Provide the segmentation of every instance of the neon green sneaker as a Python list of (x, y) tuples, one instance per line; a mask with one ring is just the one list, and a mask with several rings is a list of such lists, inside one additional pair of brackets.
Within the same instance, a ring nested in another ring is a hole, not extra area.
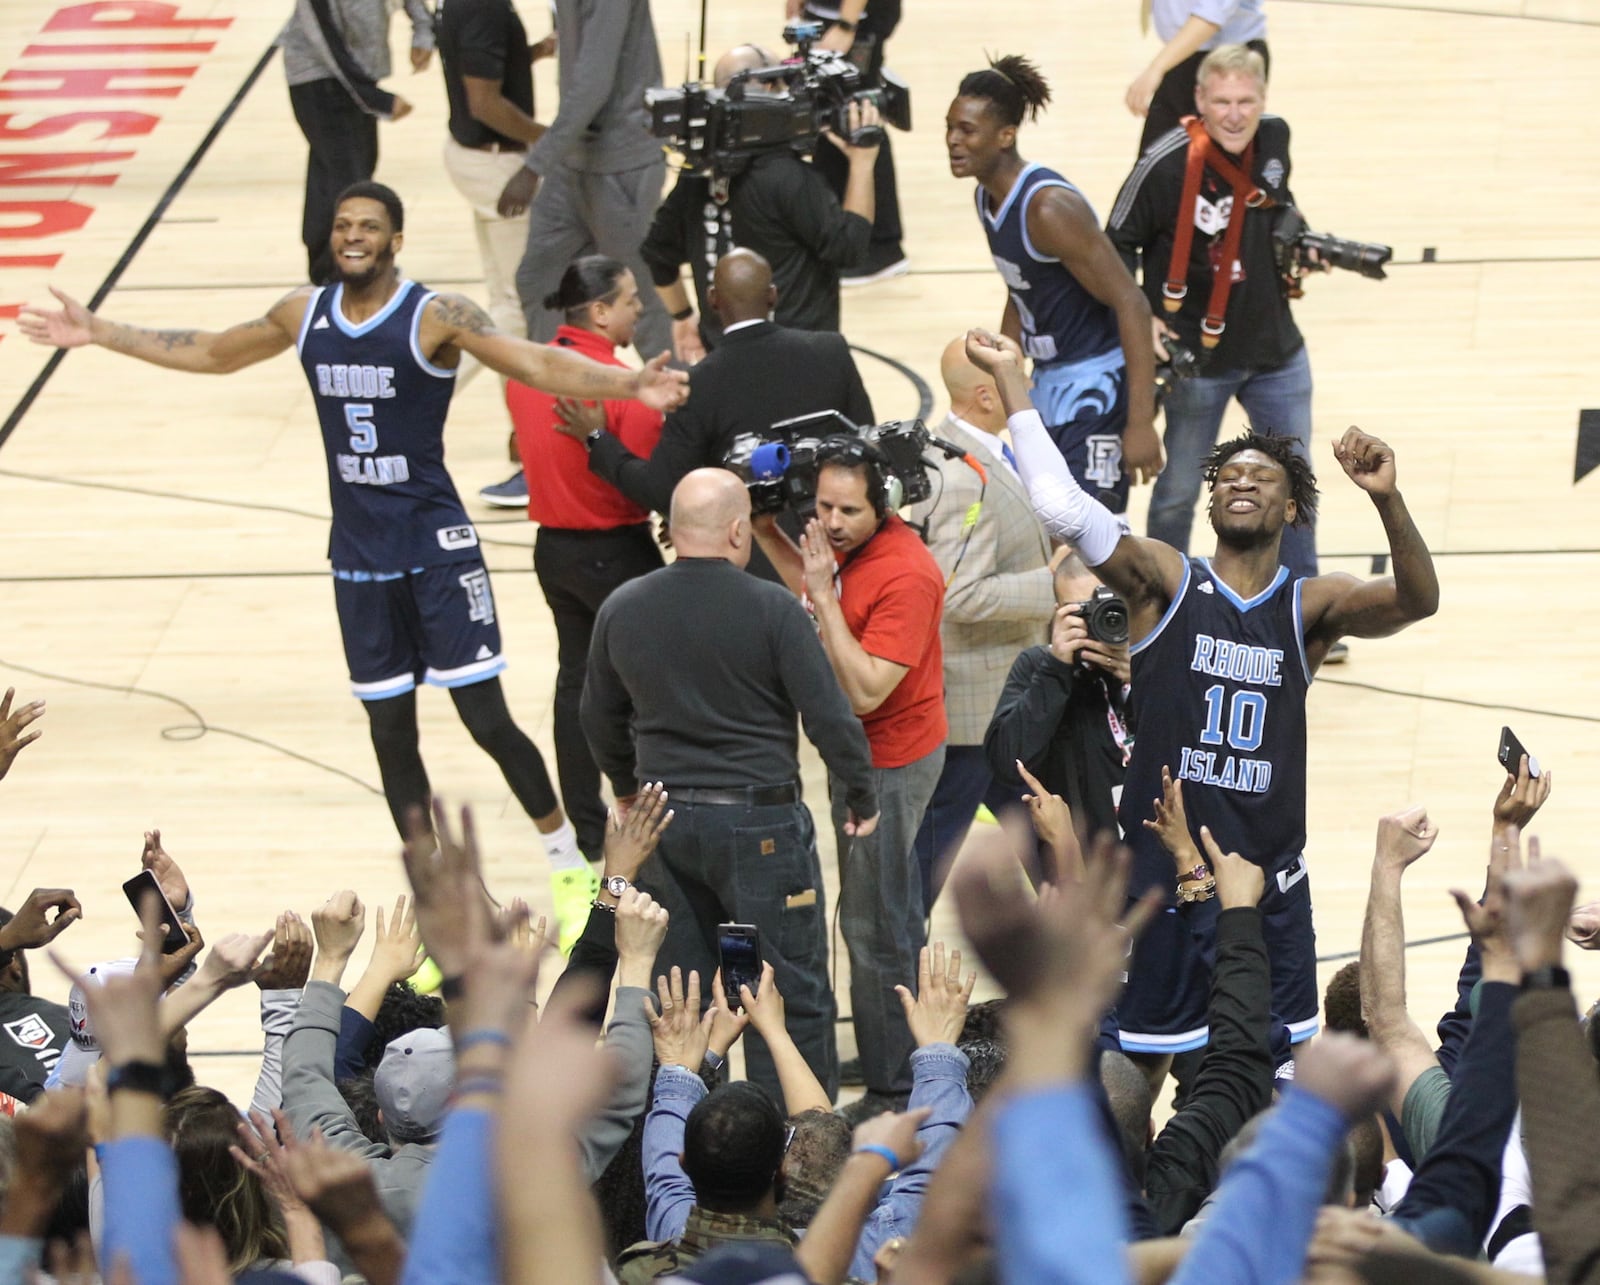
[(550, 875), (554, 915), (559, 926), (559, 950), (564, 957), (569, 955), (583, 931), (600, 888), (599, 872), (586, 862), (580, 867), (553, 871)]
[(436, 963), (430, 957), (424, 959), (423, 963), (408, 980), (415, 991), (422, 996), (436, 993), (442, 984), (443, 976)]

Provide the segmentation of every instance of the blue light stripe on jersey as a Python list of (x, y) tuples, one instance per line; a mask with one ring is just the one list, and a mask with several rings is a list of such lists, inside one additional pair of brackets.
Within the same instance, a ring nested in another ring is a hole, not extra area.
[(370, 318), (359, 324), (351, 323), (342, 311), (343, 283), (336, 287), (329, 311), (335, 323), (344, 334), (352, 338), (359, 337), (374, 329), (388, 319), (407, 297), (415, 283), (408, 280), (402, 280), (386, 305)]
[(431, 300), (437, 297), (437, 292), (430, 291), (422, 297), (413, 315), (409, 338), (411, 353), (421, 369), (432, 376), (445, 379), (454, 379), (458, 373), (456, 369), (449, 369), (436, 366), (423, 355), (420, 342), (420, 325), (425, 310)]
[(1217, 589), (1241, 611), (1248, 612), (1268, 599), (1281, 586), (1288, 574), (1287, 568), (1280, 565), (1274, 578), (1264, 589), (1248, 600), (1243, 599), (1218, 576), (1208, 558), (1201, 558)]

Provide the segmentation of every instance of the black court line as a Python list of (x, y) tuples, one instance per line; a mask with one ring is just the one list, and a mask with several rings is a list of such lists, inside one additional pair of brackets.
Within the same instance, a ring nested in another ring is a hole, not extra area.
[(1477, 700), (1470, 698), (1409, 691), (1361, 681), (1322, 676), (1319, 672), (1315, 685), (1337, 686), (1367, 691), (1373, 693), (1433, 703), (1453, 705), (1504, 713), (1515, 713), (1547, 718), (1588, 723), (1600, 723), (1600, 716)]
[[(1468, 932), (1453, 933), (1403, 942), (1403, 949), (1408, 950), (1414, 948), (1465, 940), (1471, 936)], [(1360, 958), (1360, 949), (1318, 956), (1315, 961), (1318, 965), (1352, 960)]]
[(887, 355), (851, 342), (848, 346), (853, 352), (877, 360), (903, 376), (911, 383), (919, 398), (919, 405), (915, 418), (926, 420), (933, 407), (933, 398), (931, 388), (915, 370), (896, 359)]
[[(170, 183), (120, 257), (87, 303), (88, 310), (95, 311), (116, 287), (118, 281), (160, 222), (166, 212), (238, 109), (275, 54), (277, 46), (275, 42), (266, 49), (210, 127), (184, 165)], [(5, 444), (59, 367), (68, 350), (56, 349), (0, 427), (0, 449)]]

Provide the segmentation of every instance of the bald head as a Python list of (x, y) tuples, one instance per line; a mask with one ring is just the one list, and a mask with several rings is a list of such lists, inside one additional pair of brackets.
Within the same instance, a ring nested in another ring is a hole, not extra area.
[(750, 552), (750, 498), (744, 483), (733, 472), (718, 468), (703, 468), (690, 471), (675, 487), (671, 499), (669, 520), (673, 545), (681, 556), (722, 558), (742, 567), (747, 564)]
[(772, 270), (767, 260), (755, 251), (744, 248), (736, 248), (723, 255), (716, 263), (710, 290), (710, 304), (724, 327), (743, 321), (764, 319), (770, 315), (777, 302), (777, 292), (772, 279)]
[(948, 344), (941, 357), (941, 376), (949, 397), (951, 413), (991, 433), (997, 434), (1005, 426), (1006, 417), (994, 380), (966, 357), (965, 336), (959, 336)]
[(725, 88), (736, 74), (745, 71), (758, 69), (774, 65), (776, 61), (771, 54), (759, 46), (751, 44), (739, 45), (724, 54), (715, 64), (713, 72), (714, 85), (718, 88)]

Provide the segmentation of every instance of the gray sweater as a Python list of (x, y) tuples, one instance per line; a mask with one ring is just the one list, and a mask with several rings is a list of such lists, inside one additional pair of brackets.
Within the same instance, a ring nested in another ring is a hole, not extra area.
[(559, 109), (546, 134), (527, 152), (525, 165), (543, 176), (553, 167), (596, 173), (618, 173), (640, 168), (662, 158), (661, 144), (649, 134), (649, 115), (644, 103), (645, 90), (663, 83), (659, 51), (648, 0), (563, 0), (557, 7)]
[[(390, 10), (388, 0), (296, 0), (293, 14), (279, 38), (287, 82), (291, 87), (324, 79), (336, 79), (369, 114), (386, 117), (392, 116), (395, 96), (379, 89), (376, 82), (392, 74), (388, 37)], [(424, 0), (403, 0), (413, 26), (412, 47), (434, 49), (433, 15)]]

